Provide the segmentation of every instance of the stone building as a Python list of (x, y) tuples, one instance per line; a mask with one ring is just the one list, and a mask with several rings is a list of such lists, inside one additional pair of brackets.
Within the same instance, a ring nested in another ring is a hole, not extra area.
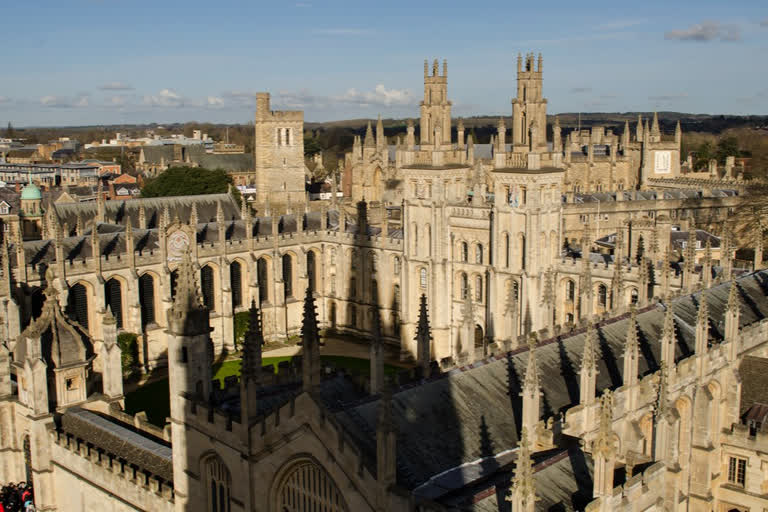
[[(752, 510), (768, 507), (762, 427), (768, 398), (757, 394), (768, 348), (768, 275), (763, 269), (762, 232), (756, 235), (754, 263), (734, 260), (741, 243), (722, 225), (749, 186), (742, 179), (679, 176), (679, 141), (665, 140), (652, 123), (634, 137), (593, 131), (547, 141), (542, 59), (520, 58), (511, 136), (502, 121), (491, 145), (475, 144), (458, 121), (456, 141), (452, 140), (446, 64), (425, 66), (425, 95), (420, 110), (420, 144), (413, 125), (391, 145), (378, 121), (345, 159), (342, 200), (307, 203), (303, 191), (302, 114), (271, 112), (267, 95), (258, 96), (255, 154), (260, 201), (240, 207), (229, 194), (108, 201), (52, 204), (41, 213), (42, 240), (26, 241), (18, 225), (0, 244), (0, 438), (2, 481), (34, 480), (41, 510), (81, 510), (104, 507), (116, 510), (381, 511), (516, 510)], [(139, 361), (144, 371), (168, 367), (172, 413), (164, 430), (123, 413), (117, 332), (139, 334)], [(347, 334), (371, 344), (371, 379), (366, 385), (323, 367), (318, 355), (322, 337)], [(212, 359), (234, 349), (234, 314), (248, 311), (251, 326), (242, 345), (242, 376), (212, 383)], [(285, 364), (277, 375), (261, 370), (263, 340), (301, 337), (301, 364)], [(383, 372), (383, 353), (396, 353), (415, 373), (386, 383)]]

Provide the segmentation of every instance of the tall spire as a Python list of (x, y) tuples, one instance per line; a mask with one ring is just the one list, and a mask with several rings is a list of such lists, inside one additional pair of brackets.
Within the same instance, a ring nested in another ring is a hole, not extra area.
[(244, 337), (242, 351), (241, 376), (243, 380), (251, 380), (259, 382), (262, 370), (262, 347), (264, 344), (264, 339), (262, 329), (261, 313), (256, 304), (255, 298), (253, 299), (249, 311), (249, 325)]
[(376, 127), (376, 147), (380, 150), (386, 147), (386, 142), (387, 144), (386, 138), (384, 134), (383, 122), (380, 114), (379, 114)]
[(638, 120), (636, 128), (636, 141), (638, 142), (642, 142), (644, 137), (643, 128), (643, 123), (642, 118), (639, 114), (638, 116)]
[(700, 294), (696, 323), (695, 340), (695, 356), (702, 356), (707, 353), (709, 337), (709, 317), (708, 294), (706, 290)]
[(169, 325), (173, 334), (190, 336), (211, 332), (208, 322), (209, 312), (202, 303), (198, 290), (196, 278), (189, 251), (185, 251), (177, 270), (176, 291), (172, 305), (168, 312)]
[(415, 339), (417, 343), (417, 354), (419, 363), (422, 369), (422, 374), (425, 378), (429, 376), (431, 357), (431, 352), (430, 347), (432, 339), (428, 316), (427, 297), (423, 293), (420, 298), (420, 304), (419, 315)]
[(583, 405), (591, 404), (594, 400), (596, 393), (596, 378), (598, 373), (597, 366), (597, 336), (594, 323), (589, 321), (586, 332), (580, 372), (580, 403)]
[(662, 331), (661, 350), (661, 358), (663, 362), (665, 362), (668, 368), (673, 368), (675, 363), (675, 357), (676, 335), (675, 328), (674, 311), (672, 303), (667, 302)]
[(613, 490), (613, 479), (616, 451), (615, 436), (612, 429), (613, 415), (613, 394), (607, 389), (600, 399), (600, 413), (598, 434), (594, 443), (593, 456), (595, 460), (593, 491), (593, 497), (599, 497), (606, 498), (610, 496)]
[(529, 350), (528, 360), (524, 379), (523, 388), (520, 394), (523, 398), (522, 428), (527, 428), (529, 432), (534, 432), (540, 416), (540, 380), (536, 355), (536, 342), (535, 335), (530, 334), (528, 338)]
[(314, 297), (311, 288), (307, 286), (303, 309), (303, 318), (301, 330), (301, 344), (303, 347), (302, 359), (303, 387), (303, 391), (310, 391), (320, 383), (320, 358), (319, 349), (321, 344), (315, 306)]
[(515, 468), (515, 472), (510, 490), (510, 495), (505, 499), (513, 503), (512, 508), (515, 512), (534, 512), (536, 502), (533, 465), (527, 428), (523, 427), (519, 441), (519, 445)]
[(655, 142), (661, 141), (660, 140), (661, 135), (658, 116), (657, 112), (654, 112), (653, 117), (651, 128), (651, 136)]
[(370, 120), (367, 125), (367, 127), (364, 142), (364, 147), (368, 148), (369, 147), (375, 147), (375, 143), (372, 128)]
[[(638, 366), (639, 362), (639, 349), (637, 319), (637, 311), (633, 304), (631, 307), (624, 347), (623, 376), (623, 385), (627, 388), (631, 388), (637, 383), (639, 372)], [(630, 395), (628, 406), (628, 410), (634, 409), (634, 396)]]
[(682, 135), (681, 124), (679, 120), (678, 120), (676, 124), (675, 133), (675, 141), (679, 148), (680, 144), (681, 146), (682, 139)]

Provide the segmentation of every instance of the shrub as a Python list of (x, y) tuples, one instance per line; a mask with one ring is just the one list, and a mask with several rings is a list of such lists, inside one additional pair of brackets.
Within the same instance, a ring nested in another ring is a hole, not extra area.
[(117, 343), (121, 350), (121, 363), (123, 374), (127, 374), (130, 375), (138, 370), (138, 335), (134, 333), (125, 332), (118, 334)]

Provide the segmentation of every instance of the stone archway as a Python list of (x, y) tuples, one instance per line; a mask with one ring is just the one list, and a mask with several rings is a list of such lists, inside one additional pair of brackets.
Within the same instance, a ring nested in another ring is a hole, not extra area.
[(329, 512), (348, 512), (349, 508), (340, 490), (328, 472), (313, 460), (307, 459), (301, 459), (288, 466), (278, 477), (272, 494), (273, 498), (272, 510), (276, 512), (312, 512), (316, 511)]

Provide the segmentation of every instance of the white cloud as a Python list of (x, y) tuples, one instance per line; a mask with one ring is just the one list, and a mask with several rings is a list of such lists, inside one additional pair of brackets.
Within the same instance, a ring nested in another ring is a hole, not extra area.
[(116, 81), (115, 82), (111, 82), (103, 85), (99, 87), (100, 90), (111, 91), (127, 91), (135, 89), (131, 86), (122, 82)]
[(40, 104), (43, 106), (53, 108), (81, 108), (89, 106), (89, 98), (87, 94), (82, 93), (74, 97), (70, 97), (50, 95), (44, 96), (40, 98)]
[(148, 106), (174, 108), (183, 106), (185, 102), (184, 98), (172, 89), (167, 88), (162, 90), (156, 95), (145, 95), (143, 99), (143, 103)]
[(669, 31), (665, 33), (665, 39), (670, 40), (705, 42), (716, 41), (725, 41), (732, 42), (741, 40), (741, 28), (737, 25), (725, 24), (715, 21), (705, 21), (701, 23), (693, 25), (689, 28)]
[(410, 91), (405, 89), (390, 89), (382, 84), (377, 84), (373, 91), (360, 91), (354, 88), (349, 89), (343, 94), (332, 96), (324, 96), (316, 95), (306, 89), (298, 91), (280, 91), (275, 98), (275, 103), (285, 108), (309, 109), (307, 108), (320, 109), (332, 108), (342, 106), (376, 107), (411, 106), (416, 104), (416, 99)]
[(224, 100), (220, 97), (212, 96), (208, 96), (206, 100), (206, 102), (207, 106), (212, 107), (219, 107), (224, 106)]

